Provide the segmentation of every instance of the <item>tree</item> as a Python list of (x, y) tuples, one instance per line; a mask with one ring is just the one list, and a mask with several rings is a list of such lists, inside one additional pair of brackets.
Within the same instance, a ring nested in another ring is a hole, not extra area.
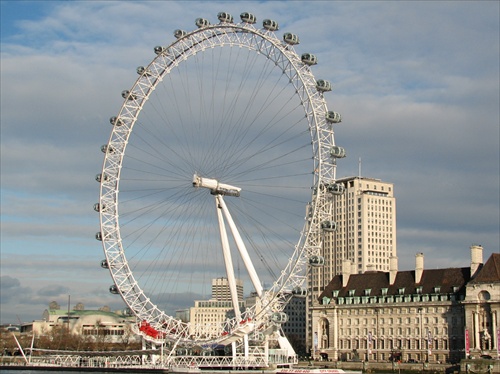
[(49, 304), (49, 309), (52, 310), (58, 310), (60, 309), (60, 305), (55, 301), (51, 301)]
[(77, 303), (73, 309), (73, 310), (80, 311), (84, 310), (84, 304), (80, 302), (78, 303)]

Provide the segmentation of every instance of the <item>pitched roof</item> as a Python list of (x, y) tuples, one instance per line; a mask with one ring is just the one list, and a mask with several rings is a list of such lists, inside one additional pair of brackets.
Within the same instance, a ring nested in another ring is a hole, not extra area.
[[(382, 295), (382, 289), (387, 289), (387, 295), (400, 295), (400, 290), (404, 289), (403, 294), (415, 294), (417, 287), (422, 287), (421, 294), (430, 294), (435, 292), (435, 287), (440, 287), (440, 293), (455, 293), (463, 288), (470, 279), (470, 268), (463, 268), (433, 269), (423, 271), (422, 277), (419, 283), (415, 283), (415, 271), (401, 271), (397, 273), (394, 283), (390, 286), (389, 281), (389, 273), (377, 271), (378, 272), (366, 272), (362, 274), (351, 274), (346, 287), (342, 287), (342, 275), (335, 276), (320, 295), (319, 300), (325, 296), (331, 297), (333, 291), (338, 290), (338, 297), (353, 296), (365, 296), (365, 289), (371, 289), (370, 296), (377, 296)], [(355, 290), (354, 294), (349, 294), (349, 290)]]
[(500, 253), (495, 253), (491, 255), (491, 256), (480, 270), (478, 273), (470, 283), (472, 284), (487, 283), (495, 283), (500, 282)]

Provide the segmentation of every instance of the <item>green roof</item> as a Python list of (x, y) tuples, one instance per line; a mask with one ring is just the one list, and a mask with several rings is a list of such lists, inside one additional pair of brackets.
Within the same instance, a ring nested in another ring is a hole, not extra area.
[[(115, 317), (129, 317), (127, 316), (118, 314), (113, 312), (109, 312), (98, 310), (70, 310), (69, 313), (70, 316), (78, 316), (93, 315), (97, 315)], [(68, 314), (68, 310), (58, 309), (50, 309), (46, 311), (48, 311), (49, 315), (67, 316)]]

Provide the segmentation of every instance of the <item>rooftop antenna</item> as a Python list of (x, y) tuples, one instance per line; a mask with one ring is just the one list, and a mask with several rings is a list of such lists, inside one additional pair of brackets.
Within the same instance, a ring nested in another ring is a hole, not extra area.
[(358, 164), (358, 179), (361, 179), (361, 173), (362, 161), (361, 157), (359, 157)]

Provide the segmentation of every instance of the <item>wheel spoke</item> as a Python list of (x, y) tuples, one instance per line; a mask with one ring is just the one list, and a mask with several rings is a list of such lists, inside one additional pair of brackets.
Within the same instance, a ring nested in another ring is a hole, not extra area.
[[(105, 152), (99, 204), (102, 241), (108, 267), (117, 289), (127, 304), (140, 320), (144, 320), (171, 340), (195, 344), (221, 341), (221, 331), (235, 331), (235, 320), (216, 321), (211, 331), (195, 322), (184, 324), (175, 319), (174, 308), (193, 306), (193, 300), (186, 299), (183, 304), (176, 304), (179, 293), (209, 300), (211, 279), (225, 276), (223, 246), (226, 260), (233, 258), (237, 278), (244, 281), (246, 294), (256, 289), (263, 307), (242, 309), (241, 319), (251, 317), (258, 328), (274, 323), (271, 313), (281, 313), (294, 288), (303, 285), (309, 257), (318, 253), (320, 223), (327, 212), (328, 194), (323, 186), (335, 180), (335, 163), (329, 152), (334, 145), (332, 125), (326, 119), (326, 103), (307, 63), (303, 62), (292, 46), (280, 41), (271, 30), (255, 28), (252, 23), (221, 23), (217, 25), (202, 27), (157, 50), (157, 55), (130, 89), (114, 124)], [(221, 246), (221, 233), (227, 232), (220, 225), (231, 222), (232, 235)], [(218, 216), (212, 194), (220, 197), (218, 206), (224, 206), (225, 220)], [(242, 263), (252, 270), (247, 274), (239, 273)], [(237, 246), (243, 258), (238, 259)]]

